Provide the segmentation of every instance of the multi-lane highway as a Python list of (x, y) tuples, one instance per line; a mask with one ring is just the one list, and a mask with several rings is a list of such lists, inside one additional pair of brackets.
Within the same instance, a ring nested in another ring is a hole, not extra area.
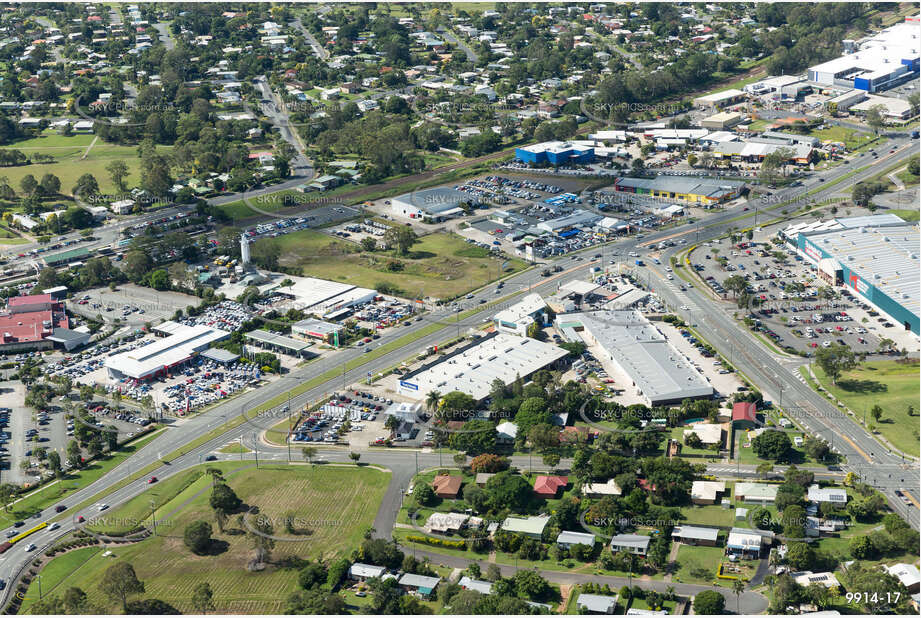
[[(266, 386), (177, 423), (109, 474), (64, 500), (69, 508), (101, 495), (139, 471), (244, 412), (250, 410), (291, 389), (296, 384), (361, 358), (368, 360), (291, 399), (292, 409), (319, 399), (326, 394), (400, 363), (418, 350), (458, 335), (493, 313), (479, 300), (510, 302), (529, 290), (548, 293), (567, 281), (586, 278), (591, 261), (567, 262), (568, 257), (558, 260), (566, 270), (550, 279), (541, 276), (539, 267), (508, 277), (501, 295), (495, 295), (496, 283), (481, 289), (468, 302), (471, 309), (462, 315), (445, 313), (417, 323), (421, 327), (434, 321), (439, 325), (428, 334), (382, 354), (363, 355), (363, 349), (345, 349), (315, 361)], [(802, 421), (829, 440), (834, 433), (836, 449), (850, 459), (848, 465), (886, 493), (893, 508), (918, 527), (917, 511), (902, 504), (892, 493), (898, 487), (917, 490), (918, 472), (916, 463), (908, 468), (848, 418), (832, 413), (834, 409), (791, 374), (781, 363), (720, 309), (715, 309), (709, 296), (693, 288), (679, 296), (677, 290), (666, 285), (664, 273), (650, 266), (650, 277), (662, 277), (653, 287), (671, 307), (690, 306), (686, 314), (713, 346), (727, 356), (730, 343), (736, 351), (732, 362), (773, 400), (814, 407), (816, 416)], [(394, 476), (374, 525), (379, 534), (388, 535), (406, 483), (416, 469), (441, 464), (438, 454), (372, 449), (362, 454), (362, 461), (389, 467)], [(258, 434), (281, 421), (285, 416), (280, 407), (229, 429), (205, 443), (188, 449), (180, 456), (151, 472), (161, 479), (201, 462), (204, 457), (231, 441), (243, 439), (254, 445), (259, 442)], [(684, 235), (689, 241), (719, 237), (731, 228), (749, 225), (754, 212), (744, 213), (741, 206), (707, 219), (704, 226), (689, 226), (651, 234), (641, 243), (634, 238), (616, 243), (621, 254), (659, 242), (663, 238)], [(916, 148), (904, 138), (896, 138), (889, 147), (897, 150), (870, 163), (871, 168), (836, 183), (855, 163), (819, 173), (809, 186), (821, 188), (808, 198), (817, 201), (843, 190), (916, 152)], [(41, 548), (75, 527), (72, 519), (81, 514), (88, 519), (98, 513), (93, 506), (79, 512), (69, 511), (59, 530), (39, 532), (32, 540)], [(9, 580), (30, 558), (21, 543), (0, 557), (0, 578)], [(103, 499), (113, 507), (148, 489), (144, 477), (126, 484)], [(777, 191), (774, 202), (760, 211), (780, 210), (783, 201), (796, 198), (809, 187)], [(387, 334), (377, 342), (383, 345), (399, 340), (415, 329), (405, 328)], [(346, 451), (322, 448), (322, 457), (331, 461), (347, 459)], [(262, 444), (263, 457), (287, 458), (287, 449), (267, 449)], [(2, 592), (4, 602), (12, 587)], [(49, 508), (44, 516), (50, 517), (53, 509)]]

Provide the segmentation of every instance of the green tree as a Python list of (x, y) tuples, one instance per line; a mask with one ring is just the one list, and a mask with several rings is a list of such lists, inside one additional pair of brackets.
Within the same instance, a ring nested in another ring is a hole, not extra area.
[(308, 446), (304, 446), (301, 450), (302, 455), (307, 462), (311, 463), (313, 458), (317, 455), (317, 451), (316, 447)]
[(788, 435), (784, 432), (773, 430), (768, 430), (763, 432), (752, 440), (752, 446), (755, 453), (758, 457), (775, 461), (780, 461), (788, 459), (792, 449), (792, 443)]
[(99, 590), (114, 602), (120, 602), (125, 613), (128, 613), (128, 600), (131, 596), (143, 593), (145, 589), (144, 583), (138, 579), (132, 565), (127, 562), (119, 562), (106, 569), (99, 583)]
[(406, 255), (411, 247), (418, 241), (415, 233), (410, 226), (392, 226), (385, 231), (383, 239), (387, 246), (394, 249), (400, 255)]
[(213, 600), (213, 592), (208, 582), (201, 582), (193, 589), (192, 604), (195, 611), (201, 614), (206, 614), (210, 611), (214, 611), (215, 607)]
[(815, 359), (822, 371), (836, 384), (838, 379), (844, 372), (854, 368), (857, 364), (856, 355), (847, 345), (835, 344), (827, 348), (819, 348), (815, 353)]
[(128, 177), (129, 171), (127, 166), (122, 160), (114, 160), (105, 166), (114, 185), (118, 188), (120, 192), (125, 192), (128, 191), (124, 180)]
[(693, 607), (695, 614), (702, 615), (719, 615), (724, 613), (725, 605), (725, 600), (723, 596), (714, 590), (705, 590), (698, 593), (694, 598)]
[(183, 538), (185, 544), (193, 554), (204, 555), (208, 550), (212, 541), (212, 528), (210, 524), (204, 521), (199, 520), (189, 524), (185, 529)]

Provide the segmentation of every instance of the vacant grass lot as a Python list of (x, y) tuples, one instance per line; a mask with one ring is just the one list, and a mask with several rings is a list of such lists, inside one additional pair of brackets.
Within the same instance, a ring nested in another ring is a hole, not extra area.
[(815, 137), (822, 141), (828, 140), (845, 143), (846, 147), (850, 150), (855, 148), (863, 144), (873, 137), (870, 134), (861, 132), (850, 128), (839, 126), (831, 126), (824, 129), (811, 131), (810, 135)]
[[(12, 187), (18, 192), (21, 179), (31, 173), (37, 180), (47, 173), (55, 174), (61, 181), (61, 193), (69, 195), (78, 178), (87, 172), (96, 178), (102, 193), (116, 193), (117, 189), (110, 179), (106, 166), (113, 160), (123, 161), (128, 166), (129, 174), (125, 181), (128, 187), (137, 185), (140, 181), (140, 161), (136, 148), (105, 143), (100, 140), (93, 146), (85, 159), (82, 158), (94, 136), (90, 135), (76, 135), (69, 137), (53, 134), (9, 145), (3, 148), (19, 150), (28, 156), (38, 153), (51, 155), (55, 159), (53, 163), (37, 163), (21, 166), (0, 168), (0, 174), (7, 177)], [(160, 149), (169, 149), (165, 145)]]
[[(247, 567), (254, 555), (252, 538), (234, 515), (229, 518), (224, 533), (218, 532), (209, 504), (210, 482), (202, 466), (197, 472), (203, 476), (184, 486), (189, 478), (166, 481), (111, 513), (110, 519), (126, 519), (149, 512), (149, 500), (164, 503), (157, 513), (159, 535), (136, 544), (115, 547), (115, 557), (94, 556), (68, 579), (68, 586), (76, 586), (86, 591), (91, 602), (115, 613), (121, 610), (100, 592), (97, 585), (105, 569), (119, 561), (130, 562), (147, 589), (143, 597), (160, 599), (187, 613), (192, 613), (191, 596), (196, 584), (207, 581), (213, 589), (216, 613), (283, 613), (286, 597), (297, 587), (297, 570), (283, 567), (283, 560), (293, 557), (328, 560), (347, 554), (355, 548), (373, 521), (389, 481), (389, 474), (375, 469), (346, 466), (253, 466), (221, 462), (206, 467), (220, 469), (227, 482), (248, 507), (259, 507), (259, 515), (280, 523), (274, 526), (276, 542), (266, 569), (252, 572)], [(185, 546), (182, 537), (185, 526), (197, 520), (209, 521), (215, 529), (212, 555), (194, 556)], [(279, 520), (295, 516), (296, 534), (287, 532)]]
[[(919, 455), (919, 383), (918, 364), (901, 364), (894, 361), (872, 361), (864, 363), (857, 368), (842, 375), (835, 386), (816, 364), (812, 368), (822, 386), (856, 413), (861, 420), (866, 408), (868, 424), (874, 424), (878, 432), (899, 449), (909, 454)], [(868, 412), (877, 403), (883, 410), (880, 421), (875, 421)], [(907, 410), (909, 405), (914, 406), (914, 414), (908, 417)]]
[(673, 581), (684, 583), (710, 584), (716, 581), (716, 572), (724, 554), (724, 547), (692, 546), (681, 544), (676, 557), (677, 567)]
[[(280, 264), (301, 268), (303, 275), (335, 280), (363, 287), (382, 289), (386, 285), (400, 295), (410, 298), (432, 297), (439, 298), (453, 298), (498, 278), (500, 265), (507, 259), (483, 256), (456, 234), (437, 233), (422, 237), (411, 249), (407, 257), (400, 257), (391, 252), (362, 252), (355, 243), (334, 239), (318, 231), (307, 229), (280, 236), (276, 240), (281, 246)], [(505, 273), (522, 270), (526, 263), (517, 259), (508, 259)]]

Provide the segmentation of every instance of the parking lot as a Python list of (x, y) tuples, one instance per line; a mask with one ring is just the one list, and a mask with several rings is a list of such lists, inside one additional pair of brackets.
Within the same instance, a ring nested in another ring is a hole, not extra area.
[(106, 287), (89, 290), (67, 301), (67, 308), (77, 314), (86, 317), (101, 315), (107, 320), (119, 319), (124, 322), (142, 324), (146, 322), (155, 323), (160, 320), (170, 319), (178, 309), (184, 309), (190, 306), (197, 306), (200, 301), (197, 297), (169, 291), (160, 291), (128, 283), (120, 285), (113, 291)]
[(735, 246), (725, 239), (718, 243), (705, 243), (691, 254), (691, 260), (700, 275), (714, 291), (735, 305), (733, 293), (722, 286), (730, 276), (737, 275), (745, 278), (749, 286), (748, 291), (753, 300), (748, 314), (754, 330), (780, 346), (793, 348), (798, 352), (814, 353), (816, 349), (837, 344), (846, 345), (856, 352), (875, 353), (881, 337), (887, 337), (884, 317), (861, 308), (862, 302), (853, 298), (847, 290), (833, 289), (817, 278), (813, 268), (790, 249), (763, 242), (742, 241)]
[(339, 441), (347, 441), (353, 447), (365, 447), (371, 442), (389, 438), (391, 432), (384, 427), (386, 417), (382, 412), (393, 401), (356, 386), (350, 390), (333, 394), (330, 402), (300, 421), (292, 433), (292, 442), (302, 444), (319, 442), (332, 443)]

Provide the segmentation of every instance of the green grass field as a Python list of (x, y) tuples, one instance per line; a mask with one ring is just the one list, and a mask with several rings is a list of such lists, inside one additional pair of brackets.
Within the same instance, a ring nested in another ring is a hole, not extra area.
[(681, 544), (676, 557), (677, 569), (673, 577), (674, 582), (709, 584), (716, 580), (716, 572), (724, 554), (724, 547), (692, 546)]
[(854, 129), (840, 126), (832, 126), (819, 130), (814, 130), (809, 134), (815, 137), (822, 141), (829, 140), (845, 143), (846, 147), (850, 150), (868, 141), (872, 136), (867, 133), (863, 133)]
[[(505, 260), (482, 255), (482, 251), (475, 251), (458, 235), (441, 233), (424, 236), (411, 249), (408, 257), (399, 257), (390, 252), (363, 253), (355, 243), (334, 239), (318, 231), (306, 229), (276, 238), (281, 247), (280, 261), (283, 265), (300, 267), (303, 275), (319, 277), (353, 284), (360, 287), (379, 288), (385, 285), (398, 289), (401, 295), (412, 298), (432, 297), (441, 298), (452, 298), (477, 288), (499, 277), (499, 267)], [(521, 270), (527, 265), (521, 260), (509, 258), (505, 273)]]
[(716, 503), (715, 505), (694, 505), (682, 507), (681, 512), (685, 517), (681, 523), (714, 526), (731, 526), (735, 525), (734, 518), (734, 509), (725, 509)]
[[(192, 612), (191, 599), (194, 586), (207, 581), (213, 589), (216, 613), (282, 613), (287, 595), (296, 588), (297, 570), (283, 567), (283, 560), (292, 557), (329, 560), (347, 554), (356, 547), (373, 521), (389, 481), (389, 474), (375, 469), (344, 466), (291, 466), (267, 465), (256, 469), (250, 462), (242, 465), (223, 462), (206, 466), (221, 469), (227, 482), (247, 506), (258, 507), (260, 515), (278, 523), (274, 528), (277, 539), (265, 571), (251, 571), (246, 568), (253, 556), (252, 537), (244, 533), (236, 514), (228, 520), (225, 533), (218, 532), (208, 501), (210, 480), (204, 475), (187, 484), (191, 477), (165, 481), (107, 516), (115, 520), (149, 515), (151, 499), (163, 504), (157, 511), (158, 535), (136, 544), (114, 547), (115, 557), (93, 556), (67, 580), (67, 586), (76, 586), (87, 592), (90, 601), (109, 611), (120, 609), (99, 591), (97, 585), (106, 568), (119, 561), (130, 562), (147, 589), (143, 597), (160, 599), (187, 613)], [(198, 519), (212, 524), (216, 541), (212, 555), (196, 556), (185, 547), (182, 538), (184, 527)], [(286, 532), (279, 519), (295, 516), (296, 535)]]
[[(56, 159), (53, 163), (37, 163), (21, 166), (0, 168), (0, 175), (7, 177), (12, 187), (18, 192), (21, 179), (30, 173), (39, 180), (46, 173), (55, 174), (61, 181), (61, 193), (69, 195), (78, 178), (85, 173), (90, 173), (95, 177), (102, 193), (115, 193), (117, 190), (105, 168), (113, 160), (121, 160), (128, 166), (129, 174), (125, 181), (128, 187), (137, 185), (140, 181), (140, 161), (136, 147), (110, 144), (98, 140), (84, 160), (82, 157), (94, 136), (90, 135), (76, 135), (69, 137), (53, 134), (6, 146), (3, 148), (20, 150), (27, 155), (39, 153), (51, 155)], [(168, 150), (167, 146), (160, 146), (159, 149)]]
[[(813, 365), (813, 370), (821, 385), (851, 409), (862, 420), (865, 408), (867, 412), (867, 424), (874, 424), (878, 432), (900, 450), (913, 455), (919, 455), (919, 386), (918, 364), (900, 364), (894, 361), (872, 361), (864, 363), (857, 368), (842, 375), (837, 385), (833, 384), (817, 365)], [(879, 422), (875, 421), (868, 411), (877, 403), (884, 411)], [(914, 415), (909, 417), (906, 410), (910, 404), (914, 407)]]
[[(104, 550), (99, 546), (93, 546), (78, 549), (68, 552), (51, 561), (41, 572), (41, 597), (44, 598), (48, 595), (57, 592), (63, 592), (68, 587), (68, 580), (72, 573), (78, 569), (94, 556)], [(22, 603), (20, 613), (26, 613), (29, 606), (39, 600), (39, 580), (35, 578), (29, 586)]]

